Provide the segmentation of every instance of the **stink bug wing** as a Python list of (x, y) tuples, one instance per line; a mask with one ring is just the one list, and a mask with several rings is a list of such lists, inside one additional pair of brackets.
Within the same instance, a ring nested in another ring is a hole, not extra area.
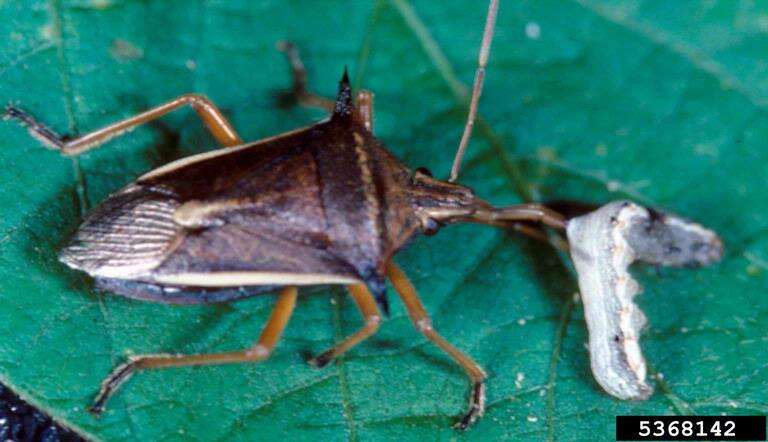
[(172, 214), (181, 203), (176, 199), (140, 186), (130, 185), (109, 198), (92, 212), (78, 230), (71, 242), (60, 254), (61, 261), (73, 268), (85, 271), (93, 276), (124, 279), (144, 276), (157, 266), (183, 235), (182, 230), (173, 222)]
[[(329, 249), (333, 239), (328, 237), (328, 227), (314, 155), (324, 139), (315, 127), (270, 141), (181, 160), (149, 173), (109, 198), (90, 215), (60, 257), (65, 263), (103, 280), (100, 284), (127, 296), (161, 298), (153, 295), (152, 287), (134, 287), (108, 282), (116, 279), (179, 287), (195, 286), (226, 287), (254, 285), (320, 284), (327, 283), (344, 284), (361, 282), (355, 269)], [(175, 216), (179, 208), (190, 202), (210, 211), (212, 223), (200, 228), (181, 225)]]
[[(264, 222), (250, 219), (245, 223), (227, 222), (222, 225), (187, 234), (184, 240), (153, 272), (153, 280), (171, 284), (199, 286), (219, 286), (272, 284), (289, 285), (293, 281), (302, 286), (302, 275), (311, 279), (308, 283), (333, 282), (357, 282), (357, 276), (353, 269), (330, 253), (318, 243), (311, 243), (305, 235), (297, 234), (295, 238), (290, 238), (291, 232), (278, 230)], [(221, 282), (216, 281), (221, 274)]]
[(280, 151), (279, 147), (292, 145), (280, 142), (295, 135), (289, 133), (282, 136), (238, 147), (218, 150), (180, 159), (148, 173), (110, 197), (91, 212), (79, 229), (70, 243), (60, 254), (61, 261), (73, 268), (84, 271), (95, 277), (128, 279), (149, 278), (152, 269), (156, 268), (186, 237), (186, 230), (174, 221), (173, 214), (184, 203), (192, 199), (207, 198), (217, 190), (235, 182), (232, 178), (241, 175), (248, 166), (257, 160), (261, 151)]

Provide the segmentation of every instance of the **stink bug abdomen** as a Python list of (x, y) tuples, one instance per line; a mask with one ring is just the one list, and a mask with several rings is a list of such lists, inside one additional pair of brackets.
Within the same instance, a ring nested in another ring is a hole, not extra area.
[(274, 292), (282, 287), (278, 286), (247, 286), (219, 288), (184, 286), (161, 285), (124, 279), (96, 278), (95, 283), (96, 287), (106, 292), (117, 294), (133, 299), (145, 301), (173, 304), (205, 304), (235, 301), (255, 295)]

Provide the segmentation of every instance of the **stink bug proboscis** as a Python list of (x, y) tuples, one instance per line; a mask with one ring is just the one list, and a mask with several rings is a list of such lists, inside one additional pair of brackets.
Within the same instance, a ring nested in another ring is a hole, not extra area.
[(468, 409), (456, 426), (468, 428), (484, 411), (486, 371), (437, 333), (411, 282), (393, 260), (394, 255), (418, 233), (433, 234), (446, 224), (469, 222), (511, 228), (542, 238), (538, 223), (564, 232), (567, 222), (558, 212), (537, 203), (498, 208), (475, 196), (471, 189), (455, 182), (477, 111), (499, 0), (490, 1), (467, 121), (449, 180), (434, 179), (425, 169), (411, 170), (392, 155), (373, 134), (373, 94), (364, 90), (354, 96), (345, 71), (335, 101), (308, 92), (305, 71), (294, 45), (282, 43), (293, 73), (293, 96), (300, 104), (323, 107), (331, 113), (327, 120), (270, 138), (246, 144), (212, 101), (192, 93), (77, 138), (62, 137), (15, 106), (7, 106), (4, 115), (25, 125), (32, 136), (67, 156), (79, 155), (135, 128), (185, 106), (192, 107), (222, 148), (175, 161), (146, 173), (105, 200), (89, 214), (59, 258), (67, 265), (92, 275), (98, 288), (130, 298), (166, 303), (187, 304), (230, 301), (267, 292), (278, 292), (276, 305), (255, 345), (245, 350), (211, 354), (160, 354), (132, 356), (104, 379), (91, 411), (101, 413), (107, 400), (132, 373), (142, 369), (262, 361), (271, 355), (295, 307), (298, 286), (334, 284), (346, 285), (365, 322), (359, 330), (309, 362), (320, 368), (375, 333), (389, 309), (386, 293), (387, 279), (401, 298), (415, 327), (463, 368), (473, 384)]

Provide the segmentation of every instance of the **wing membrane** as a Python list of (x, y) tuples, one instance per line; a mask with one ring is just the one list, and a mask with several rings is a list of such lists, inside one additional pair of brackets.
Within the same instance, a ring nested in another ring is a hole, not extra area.
[(76, 233), (70, 244), (63, 250), (60, 256), (61, 261), (71, 267), (85, 271), (91, 275), (114, 278), (125, 278), (140, 277), (147, 274), (161, 263), (182, 234), (182, 230), (173, 222), (172, 216), (179, 202), (165, 195), (159, 194), (137, 186), (131, 186), (112, 196), (91, 213)]

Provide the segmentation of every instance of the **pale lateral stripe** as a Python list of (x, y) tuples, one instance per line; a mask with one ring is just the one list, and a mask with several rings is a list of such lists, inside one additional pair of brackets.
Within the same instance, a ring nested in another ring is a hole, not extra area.
[(153, 278), (155, 282), (166, 284), (208, 287), (227, 287), (251, 285), (304, 285), (327, 284), (358, 284), (363, 282), (356, 278), (338, 275), (314, 273), (265, 272), (231, 271), (223, 271), (219, 272), (197, 273), (185, 273), (162, 275), (157, 275)]

